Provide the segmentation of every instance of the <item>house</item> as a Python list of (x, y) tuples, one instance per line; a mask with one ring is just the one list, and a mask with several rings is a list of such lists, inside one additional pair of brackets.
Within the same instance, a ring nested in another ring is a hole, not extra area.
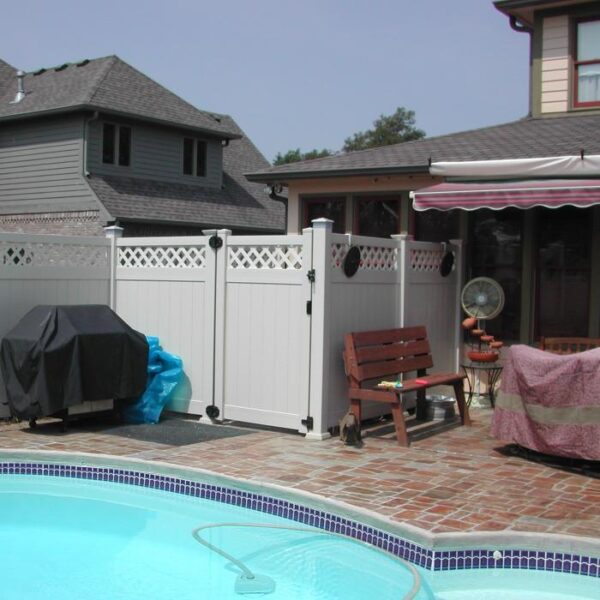
[(45, 233), (102, 234), (103, 226), (116, 223), (124, 227), (124, 235), (176, 235), (199, 234), (206, 228), (228, 228), (237, 233), (276, 233), (284, 230), (284, 206), (267, 195), (264, 185), (250, 182), (243, 176), (244, 172), (265, 168), (269, 164), (231, 117), (199, 110), (115, 56), (61, 65), (24, 74), (0, 59), (0, 230)]
[(600, 2), (588, 0), (497, 0), (494, 6), (508, 17), (510, 25), (518, 34), (531, 36), (530, 99), (529, 114), (516, 122), (250, 172), (248, 180), (288, 189), (288, 232), (297, 232), (317, 217), (332, 218), (335, 231), (380, 236), (406, 231), (419, 240), (439, 241), (456, 238), (465, 239), (467, 252), (466, 277), (489, 276), (501, 282), (507, 297), (503, 313), (485, 328), (506, 340), (531, 343), (543, 336), (572, 335), (600, 337)]

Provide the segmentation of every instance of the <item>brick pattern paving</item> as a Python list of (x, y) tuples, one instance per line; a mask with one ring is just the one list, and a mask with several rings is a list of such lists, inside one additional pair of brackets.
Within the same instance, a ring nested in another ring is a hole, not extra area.
[(411, 524), (433, 532), (500, 531), (505, 530), (560, 533), (600, 538), (600, 479), (561, 470), (515, 457), (507, 457), (496, 451), (504, 445), (489, 436), (490, 409), (473, 411), (474, 423), (471, 428), (456, 427), (413, 442), (410, 448), (397, 447), (392, 425), (386, 424), (368, 430), (362, 449), (345, 446), (337, 439), (309, 443), (301, 436), (282, 432), (258, 431), (242, 436), (209, 441), (178, 447), (117, 437), (76, 425), (63, 435), (57, 426), (42, 426), (33, 432), (25, 424), (13, 424), (0, 427), (0, 448), (74, 451), (133, 457), (207, 469), (219, 473), (308, 491), (355, 506), (370, 509), (394, 520)]

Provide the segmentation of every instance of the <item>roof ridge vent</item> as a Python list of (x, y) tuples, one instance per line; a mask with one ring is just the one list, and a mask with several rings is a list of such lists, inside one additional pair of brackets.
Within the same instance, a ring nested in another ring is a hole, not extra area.
[(26, 94), (24, 88), (24, 82), (25, 72), (19, 69), (16, 74), (17, 80), (17, 93), (13, 101), (9, 103), (14, 104), (21, 102), (25, 98)]

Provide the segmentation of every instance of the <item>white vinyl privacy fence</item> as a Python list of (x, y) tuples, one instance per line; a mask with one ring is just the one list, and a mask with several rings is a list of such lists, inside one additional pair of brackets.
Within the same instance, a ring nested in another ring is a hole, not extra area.
[[(406, 238), (384, 239), (332, 234), (330, 221), (318, 220), (301, 235), (269, 236), (231, 236), (228, 230), (212, 230), (199, 237), (163, 238), (74, 238), (12, 234), (0, 236), (0, 336), (10, 329), (35, 304), (109, 303), (131, 326), (148, 335), (158, 335), (164, 348), (183, 357), (185, 377), (169, 408), (176, 411), (299, 430), (315, 438), (323, 437), (347, 410), (346, 387), (342, 356), (345, 332), (426, 324), (432, 343), (436, 370), (457, 369), (459, 330), (458, 296), (461, 283), (461, 244), (448, 247), (456, 255), (455, 268), (447, 278), (440, 275), (439, 267), (445, 251), (442, 245), (410, 241)], [(347, 278), (343, 269), (345, 255), (352, 246), (360, 247), (360, 264), (355, 275)], [(366, 406), (367, 417), (385, 409)]]

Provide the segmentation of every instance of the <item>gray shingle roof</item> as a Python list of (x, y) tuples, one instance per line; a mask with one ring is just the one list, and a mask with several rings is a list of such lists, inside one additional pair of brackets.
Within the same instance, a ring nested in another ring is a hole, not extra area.
[(1, 59), (0, 60), (0, 97), (4, 95), (5, 91), (10, 92), (11, 88), (11, 82), (14, 82), (12, 86), (13, 99), (16, 94), (16, 69)]
[(255, 181), (284, 181), (291, 179), (311, 177), (338, 176), (365, 173), (387, 173), (426, 170), (430, 161), (456, 161), (546, 157), (578, 154), (582, 148), (589, 154), (600, 154), (600, 113), (593, 114), (540, 118), (527, 118), (505, 124), (399, 144), (273, 167), (259, 171), (247, 171), (248, 179)]
[(226, 189), (206, 188), (189, 185), (168, 183), (124, 177), (104, 176), (91, 176), (88, 181), (101, 202), (112, 217), (117, 220), (187, 224), (207, 227), (261, 230), (267, 232), (280, 231), (283, 223), (283, 209), (281, 205), (269, 206), (258, 200), (241, 188), (229, 177), (225, 177)]
[(223, 116), (223, 123), (241, 138), (232, 140), (223, 150), (224, 171), (223, 176), (223, 188), (204, 188), (192, 185), (178, 184), (124, 177), (92, 176), (88, 180), (92, 188), (111, 216), (115, 219), (200, 225), (207, 227), (222, 227), (258, 230), (266, 232), (284, 231), (284, 209), (281, 203), (270, 199), (266, 193), (264, 184), (251, 183), (244, 176), (245, 171), (263, 168), (269, 164), (231, 117)]
[[(236, 135), (223, 121), (222, 117), (196, 108), (115, 56), (110, 56), (87, 61), (83, 61), (26, 74), (24, 81), (26, 97), (18, 104), (10, 104), (16, 93), (16, 77), (13, 85), (0, 85), (0, 119), (12, 119), (39, 113), (85, 109), (101, 110), (192, 129), (230, 139)], [(0, 61), (0, 79), (2, 74), (4, 62)]]

